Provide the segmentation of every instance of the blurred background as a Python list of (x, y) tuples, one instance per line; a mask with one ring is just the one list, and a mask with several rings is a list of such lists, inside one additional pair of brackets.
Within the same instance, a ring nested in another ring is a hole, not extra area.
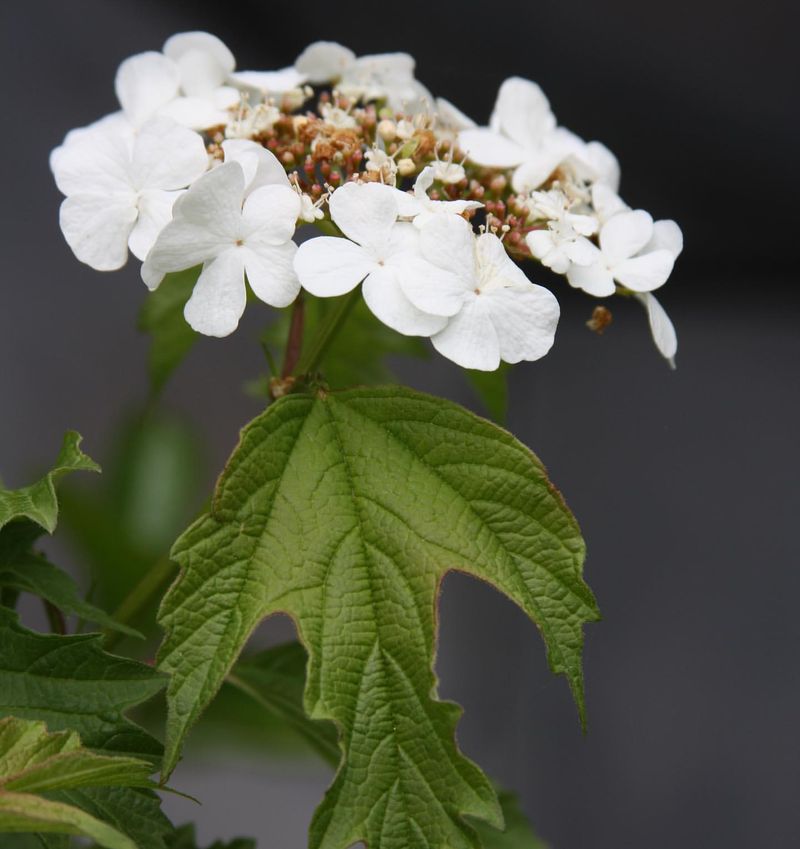
[[(206, 28), (230, 45), (241, 69), (284, 67), (313, 39), (337, 39), (359, 53), (404, 50), (416, 55), (418, 78), (482, 123), (488, 118), (497, 88), (507, 75), (524, 75), (542, 84), (562, 124), (607, 144), (622, 161), (622, 194), (629, 204), (681, 223), (687, 246), (661, 296), (679, 331), (678, 371), (671, 372), (653, 349), (643, 312), (634, 303), (613, 303), (614, 323), (602, 338), (584, 327), (594, 302), (555, 279), (537, 278), (557, 291), (563, 315), (554, 351), (542, 361), (512, 370), (508, 427), (543, 459), (582, 525), (589, 547), (586, 572), (605, 619), (587, 629), (585, 661), (590, 732), (582, 736), (565, 682), (549, 675), (539, 634), (520, 612), (488, 587), (456, 575), (444, 582), (438, 662), (442, 695), (465, 705), (458, 736), (463, 750), (518, 796), (539, 832), (554, 849), (791, 846), (800, 832), (800, 743), (796, 724), (800, 705), (797, 529), (800, 293), (792, 222), (800, 189), (796, 28), (789, 1), (733, 4), (712, 0), (573, 2), (340, 4), (137, 0), (33, 0), (0, 5), (0, 68), (6, 113), (2, 144), (2, 304), (0, 308), (0, 475), (9, 486), (25, 484), (54, 457), (67, 427), (82, 431), (86, 450), (107, 469), (103, 478), (69, 490), (57, 551), (87, 581), (86, 564), (102, 564), (119, 576), (103, 600), (111, 608), (203, 503), (243, 424), (264, 406), (241, 388), (265, 371), (258, 339), (269, 309), (251, 305), (239, 332), (225, 340), (201, 339), (166, 389), (161, 410), (144, 420), (147, 340), (135, 327), (146, 292), (134, 261), (120, 273), (100, 274), (76, 262), (57, 228), (58, 193), (48, 172), (47, 155), (68, 130), (116, 109), (112, 76), (123, 57), (160, 46), (172, 32)], [(173, 783), (205, 804), (167, 800), (175, 820), (198, 819), (202, 838), (255, 835), (261, 848), (302, 849), (309, 817), (331, 777), (328, 769), (224, 693), (189, 748)], [(456, 366), (438, 358), (395, 363), (401, 380), (482, 410)], [(275, 620), (256, 636), (260, 646), (292, 637), (289, 622)], [(85, 530), (100, 514), (109, 533), (97, 540)], [(134, 446), (140, 465), (118, 463), (122, 445)], [(172, 492), (186, 508), (171, 510)]]

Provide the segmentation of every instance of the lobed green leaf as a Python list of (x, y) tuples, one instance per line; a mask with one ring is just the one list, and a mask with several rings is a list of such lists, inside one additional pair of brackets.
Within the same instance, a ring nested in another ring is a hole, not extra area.
[(281, 610), (293, 617), (310, 657), (304, 705), (310, 718), (332, 720), (339, 729), (343, 757), (337, 776), (311, 823), (311, 849), (344, 849), (361, 840), (378, 849), (436, 848), (474, 849), (479, 839), (464, 817), (475, 817), (501, 827), (502, 814), (492, 786), (480, 770), (459, 752), (453, 739), (460, 708), (437, 700), (433, 663), (436, 634), (436, 598), (444, 573), (456, 569), (488, 581), (515, 601), (542, 630), (552, 670), (567, 675), (582, 717), (584, 709), (581, 657), (583, 624), (598, 617), (595, 602), (581, 575), (585, 548), (576, 523), (536, 457), (508, 433), (452, 404), (397, 387), (289, 395), (248, 425), (218, 485), (210, 513), (191, 526), (171, 552), (183, 571), (163, 601), (160, 619), (167, 633), (159, 655), (159, 667), (170, 674), (164, 775), (175, 767), (183, 738), (220, 686), (254, 628), (264, 617)]
[(12, 520), (27, 519), (35, 523), (48, 533), (52, 533), (56, 527), (58, 514), (58, 504), (55, 488), (56, 482), (66, 474), (77, 470), (100, 472), (99, 466), (80, 450), (81, 436), (72, 430), (65, 435), (62, 447), (54, 467), (42, 478), (30, 486), (15, 490), (10, 490), (0, 487), (0, 532)]

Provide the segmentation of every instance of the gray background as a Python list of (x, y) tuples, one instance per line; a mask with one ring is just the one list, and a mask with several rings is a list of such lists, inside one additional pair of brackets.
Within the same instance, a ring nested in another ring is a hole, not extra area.
[[(800, 834), (797, 645), (798, 385), (798, 285), (792, 220), (798, 188), (796, 101), (797, 62), (787, 4), (769, 2), (738, 11), (720, 2), (519, 4), (365, 5), (357, 16), (323, 4), (170, 4), (129, 0), (60, 2), (2, 3), (1, 73), (3, 91), (0, 349), (0, 472), (9, 484), (20, 484), (51, 455), (66, 427), (81, 429), (91, 454), (104, 462), (114, 425), (145, 396), (145, 341), (135, 330), (135, 315), (146, 294), (134, 266), (104, 276), (76, 263), (57, 229), (58, 194), (47, 170), (47, 153), (68, 131), (114, 108), (112, 75), (122, 57), (159, 46), (171, 32), (205, 27), (225, 38), (244, 67), (278, 67), (314, 37), (338, 38), (360, 52), (402, 48), (418, 55), (420, 78), (478, 118), (487, 117), (498, 82), (514, 71), (542, 82), (564, 124), (606, 142), (622, 159), (624, 197), (662, 217), (673, 216), (683, 225), (688, 247), (662, 297), (680, 332), (679, 370), (671, 374), (652, 349), (642, 312), (631, 304), (616, 304), (614, 326), (600, 339), (584, 329), (592, 302), (556, 283), (563, 314), (555, 350), (541, 363), (519, 366), (513, 372), (510, 429), (540, 454), (580, 520), (589, 546), (587, 577), (598, 597), (605, 621), (587, 628), (586, 668), (590, 731), (582, 737), (565, 683), (549, 675), (537, 631), (513, 606), (489, 588), (458, 575), (445, 582), (438, 666), (442, 693), (466, 706), (458, 735), (463, 748), (496, 778), (517, 791), (539, 830), (556, 849), (793, 846)], [(301, 849), (308, 817), (329, 776), (321, 766), (196, 753), (176, 773), (176, 785), (207, 800), (201, 811), (171, 799), (177, 818), (199, 817), (204, 837), (254, 833), (264, 848)], [(167, 389), (168, 407), (195, 419), (205, 438), (211, 468), (222, 466), (242, 423), (259, 410), (240, 385), (263, 368), (255, 336), (267, 318), (266, 308), (251, 307), (240, 331), (225, 341), (203, 340)], [(432, 368), (403, 367), (407, 383), (473, 403), (455, 367), (436, 359)]]

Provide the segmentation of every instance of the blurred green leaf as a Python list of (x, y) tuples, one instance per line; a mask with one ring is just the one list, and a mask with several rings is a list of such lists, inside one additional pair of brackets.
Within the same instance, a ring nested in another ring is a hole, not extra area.
[[(136, 757), (157, 766), (162, 750), (160, 742), (124, 716), (124, 711), (155, 695), (164, 686), (164, 678), (151, 667), (103, 652), (101, 638), (96, 635), (59, 636), (38, 634), (23, 627), (14, 612), (0, 607), (0, 717), (12, 716), (45, 722), (51, 731), (75, 731), (85, 746), (103, 754)], [(107, 822), (133, 840), (138, 849), (166, 849), (163, 839), (172, 827), (160, 811), (160, 799), (151, 790), (127, 787), (86, 787), (65, 789), (48, 794), (51, 800), (78, 807), (94, 817)]]
[(68, 431), (64, 438), (62, 447), (54, 467), (38, 481), (31, 485), (17, 490), (10, 490), (0, 487), (0, 532), (10, 521), (26, 519), (37, 524), (48, 533), (52, 533), (56, 527), (58, 516), (58, 501), (55, 490), (55, 485), (59, 479), (69, 472), (81, 470), (99, 472), (99, 466), (80, 450), (81, 436), (73, 431)]
[[(430, 352), (425, 340), (418, 337), (403, 336), (380, 322), (370, 311), (363, 300), (359, 299), (348, 316), (345, 330), (334, 339), (327, 351), (320, 368), (325, 379), (331, 387), (339, 389), (354, 385), (384, 383), (393, 377), (386, 361), (389, 356), (403, 356), (427, 359)], [(306, 297), (304, 339), (306, 344), (314, 337), (316, 329), (329, 311), (335, 309), (338, 299)], [(262, 340), (280, 362), (290, 327), (290, 310), (283, 310), (263, 334)], [(262, 390), (266, 395), (267, 382), (261, 384)]]
[[(154, 768), (154, 763), (125, 756), (102, 755), (84, 748), (75, 730), (48, 733), (44, 722), (27, 720), (11, 716), (0, 720), (0, 831), (79, 834), (92, 838), (110, 849), (136, 849), (136, 844), (121, 823), (107, 823), (108, 806), (96, 805), (94, 790), (105, 796), (107, 790), (124, 788), (122, 801), (130, 800), (132, 787), (150, 787), (153, 783), (149, 777)], [(58, 704), (48, 704), (48, 710), (57, 710)], [(156, 823), (162, 818), (156, 808)]]
[(183, 360), (198, 338), (198, 334), (186, 323), (183, 314), (184, 307), (190, 296), (201, 270), (199, 266), (188, 270), (167, 275), (158, 288), (147, 297), (139, 316), (139, 329), (152, 337), (148, 360), (148, 368), (152, 389), (156, 394), (160, 391), (174, 370)]
[(505, 829), (501, 831), (492, 827), (483, 821), (475, 819), (470, 822), (477, 832), (484, 849), (547, 849), (547, 845), (536, 836), (529, 822), (520, 809), (518, 800), (515, 794), (498, 789), (498, 796), (505, 820)]
[[(199, 849), (195, 833), (195, 826), (192, 824), (186, 824), (177, 828), (174, 833), (167, 841), (168, 849)], [(250, 838), (235, 838), (229, 841), (216, 841), (206, 849), (256, 849), (256, 841)]]
[(280, 718), (308, 742), (316, 752), (331, 765), (337, 766), (341, 757), (336, 728), (332, 722), (312, 720), (307, 717), (303, 703), (303, 692), (305, 687), (307, 652), (298, 642), (291, 642), (241, 660), (228, 676), (228, 682), (250, 696), (255, 702), (275, 716)]
[(504, 425), (507, 417), (508, 401), (508, 377), (511, 368), (506, 362), (501, 362), (499, 368), (491, 372), (472, 370), (464, 370), (467, 379), (491, 418), (499, 424)]
[[(90, 485), (64, 487), (61, 494), (63, 527), (89, 567), (98, 597), (105, 606), (114, 610), (155, 562), (165, 556), (172, 542), (199, 507), (202, 496), (200, 485), (203, 475), (203, 459), (196, 433), (180, 420), (157, 412), (128, 420), (118, 429), (108, 463), (108, 474)], [(143, 629), (153, 629), (153, 604), (145, 617), (136, 620)]]

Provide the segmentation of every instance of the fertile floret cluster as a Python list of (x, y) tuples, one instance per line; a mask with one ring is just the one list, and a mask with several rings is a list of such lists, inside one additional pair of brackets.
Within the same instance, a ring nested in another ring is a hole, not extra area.
[[(674, 328), (652, 292), (665, 283), (682, 248), (682, 233), (674, 221), (654, 221), (646, 211), (630, 209), (618, 195), (619, 167), (615, 156), (599, 142), (587, 142), (558, 124), (539, 86), (516, 77), (503, 82), (488, 126), (480, 127), (449, 102), (432, 96), (414, 76), (415, 61), (405, 53), (360, 56), (330, 41), (310, 45), (288, 69), (239, 72), (230, 50), (210, 33), (175, 34), (159, 52), (144, 52), (122, 62), (114, 84), (122, 110), (69, 133), (50, 158), (57, 185), (66, 196), (60, 212), (61, 231), (78, 259), (101, 271), (122, 267), (130, 251), (142, 262), (143, 281), (154, 290), (170, 272), (203, 266), (184, 315), (194, 330), (217, 337), (233, 333), (245, 308), (248, 284), (255, 297), (279, 309), (293, 303), (301, 288), (318, 297), (339, 296), (361, 285), (365, 303), (380, 320), (401, 334), (430, 337), (437, 351), (464, 367), (493, 371), (500, 363), (539, 359), (552, 347), (560, 306), (550, 291), (530, 281), (517, 263), (536, 260), (591, 296), (633, 295), (645, 306), (657, 347), (672, 362), (677, 346)], [(295, 244), (295, 229), (300, 224), (317, 225), (326, 234)], [(607, 325), (608, 310), (596, 310), (594, 328)]]

